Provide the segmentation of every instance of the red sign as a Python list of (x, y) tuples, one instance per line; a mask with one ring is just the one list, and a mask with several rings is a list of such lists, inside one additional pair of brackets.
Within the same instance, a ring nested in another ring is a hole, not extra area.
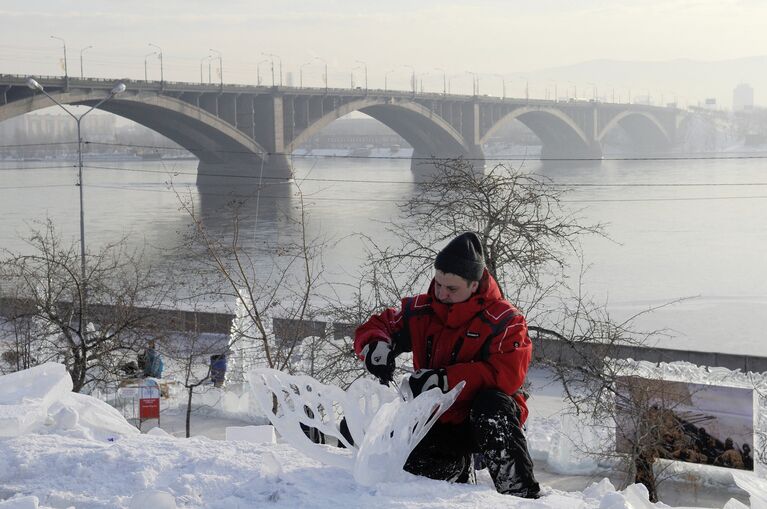
[(151, 419), (159, 419), (160, 413), (160, 398), (142, 398), (139, 400), (140, 420)]

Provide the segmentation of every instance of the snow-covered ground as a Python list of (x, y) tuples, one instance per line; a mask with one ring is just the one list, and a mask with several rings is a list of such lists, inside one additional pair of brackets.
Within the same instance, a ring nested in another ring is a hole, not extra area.
[[(234, 418), (208, 405), (206, 414), (192, 417), (193, 438), (183, 439), (183, 407), (162, 412), (162, 429), (143, 434), (129, 425), (118, 411), (94, 398), (69, 392), (66, 373), (60, 365), (49, 364), (32, 371), (0, 376), (0, 509), (69, 508), (213, 508), (297, 507), (318, 508), (365, 507), (388, 508), (571, 508), (618, 509), (668, 507), (663, 504), (649, 504), (645, 489), (637, 484), (620, 491), (602, 474), (575, 475), (577, 468), (554, 475), (546, 472), (546, 463), (558, 438), (560, 426), (561, 394), (556, 386), (546, 384), (544, 372), (532, 370), (531, 376), (534, 386), (528, 432), (539, 478), (544, 486), (544, 498), (533, 501), (496, 494), (486, 471), (480, 471), (478, 485), (460, 485), (409, 476), (402, 482), (360, 486), (349, 471), (318, 463), (287, 443), (224, 441), (224, 426), (241, 426), (249, 421)], [(748, 503), (747, 493), (725, 485), (694, 489), (702, 501), (690, 503), (678, 482), (660, 494), (675, 505), (735, 509), (747, 507), (732, 496)], [(745, 474), (743, 483), (751, 483), (751, 508), (767, 508), (767, 482)], [(569, 463), (559, 455), (560, 467)]]

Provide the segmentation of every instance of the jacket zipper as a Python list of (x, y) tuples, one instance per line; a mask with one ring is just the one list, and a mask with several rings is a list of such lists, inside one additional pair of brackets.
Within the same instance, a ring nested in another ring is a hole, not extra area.
[(456, 343), (454, 348), (452, 352), (449, 364), (451, 365), (456, 363), (456, 361), (461, 349), (464, 342), (464, 338), (465, 337), (461, 336)]

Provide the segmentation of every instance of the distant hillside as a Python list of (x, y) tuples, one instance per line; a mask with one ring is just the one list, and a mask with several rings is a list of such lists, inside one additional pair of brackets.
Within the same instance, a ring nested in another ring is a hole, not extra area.
[(545, 69), (524, 73), (531, 83), (531, 89), (535, 86), (553, 88), (553, 83), (557, 83), (559, 96), (564, 96), (562, 88), (571, 95), (574, 88), (578, 87), (578, 96), (592, 98), (594, 83), (600, 96), (610, 101), (613, 91), (625, 101), (630, 88), (632, 99), (649, 94), (657, 105), (660, 101), (663, 94), (663, 102), (672, 102), (675, 95), (681, 105), (694, 105), (703, 102), (705, 98), (716, 98), (718, 106), (731, 108), (733, 89), (740, 83), (747, 83), (753, 87), (755, 103), (759, 106), (767, 106), (767, 55), (736, 59), (715, 61), (699, 61), (683, 59), (657, 62), (640, 62), (609, 60), (594, 60), (568, 66)]

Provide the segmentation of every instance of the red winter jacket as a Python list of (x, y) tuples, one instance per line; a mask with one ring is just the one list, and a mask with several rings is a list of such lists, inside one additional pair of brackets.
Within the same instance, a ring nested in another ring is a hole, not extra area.
[(466, 301), (454, 304), (443, 304), (434, 297), (434, 280), (426, 294), (403, 299), (400, 310), (390, 308), (373, 317), (356, 329), (354, 346), (358, 357), (366, 344), (378, 340), (388, 341), (396, 353), (413, 351), (413, 369), (445, 368), (450, 389), (461, 381), (466, 381), (466, 385), (453, 405), (441, 418), (441, 422), (460, 423), (466, 419), (475, 395), (482, 389), (498, 389), (514, 397), (521, 410), (521, 423), (525, 422), (528, 412), (524, 397), (518, 392), (524, 382), (532, 352), (532, 345), (528, 336), (526, 321), (516, 308), (502, 298), (499, 287), (493, 277), (485, 270), (477, 291)]

